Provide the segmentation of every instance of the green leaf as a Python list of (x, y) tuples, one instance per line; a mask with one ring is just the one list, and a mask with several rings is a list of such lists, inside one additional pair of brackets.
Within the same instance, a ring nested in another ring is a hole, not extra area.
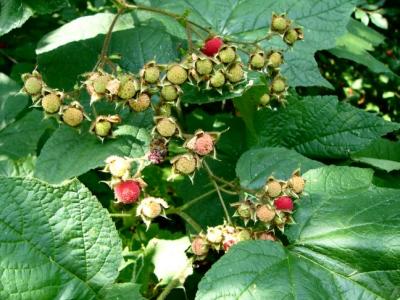
[(12, 123), (20, 112), (27, 106), (28, 102), (28, 98), (25, 94), (19, 93), (20, 88), (16, 82), (10, 79), (6, 74), (0, 73), (0, 130), (6, 127), (10, 123)]
[(43, 112), (35, 109), (30, 111), (18, 120), (15, 122), (10, 124), (2, 130), (0, 132), (0, 155), (5, 155), (13, 159), (17, 159), (35, 153), (38, 141), (45, 131), (45, 130), (51, 126), (51, 123), (49, 119), (43, 119)]
[(34, 170), (36, 162), (36, 157), (32, 156), (29, 156), (15, 161), (10, 159), (5, 158), (5, 159), (0, 157), (0, 176), (9, 177), (33, 177)]
[(140, 286), (139, 284), (129, 283), (117, 283), (110, 286), (103, 288), (100, 293), (100, 297), (101, 299), (110, 300), (133, 300), (131, 299), (140, 300), (145, 300), (145, 299), (140, 293)]
[(36, 13), (41, 14), (48, 14), (58, 10), (70, 4), (68, 0), (53, 0), (49, 1), (45, 0), (24, 0), (21, 2), (23, 2), (36, 12)]
[[(47, 83), (51, 86), (68, 89), (72, 88), (76, 81), (78, 75), (92, 70), (99, 56), (106, 33), (115, 15), (107, 13), (100, 13), (95, 15), (78, 18), (66, 24), (42, 38), (36, 51), (40, 70), (44, 76)], [(165, 25), (156, 19), (149, 18), (147, 14), (125, 14), (120, 17), (115, 25), (108, 54), (118, 54), (122, 59), (116, 62), (125, 70), (136, 72), (148, 61), (155, 59), (160, 63), (167, 63), (179, 56), (172, 36), (166, 32)], [(61, 59), (68, 56), (68, 60)]]
[(24, 3), (20, 0), (4, 0), (0, 2), (0, 36), (5, 34), (12, 30), (12, 29), (20, 27), (33, 15), (33, 11)]
[(309, 170), (321, 167), (323, 164), (319, 162), (311, 160), (299, 154), (295, 151), (284, 148), (278, 148), (264, 147), (266, 148), (251, 149), (242, 154), (238, 162), (236, 168), (236, 173), (243, 187), (250, 189), (258, 189), (264, 186), (268, 177), (273, 176), (278, 179), (286, 180), (291, 176), (292, 172), (298, 169), (303, 173)]
[(166, 285), (172, 281), (177, 279), (180, 283), (176, 285), (181, 285), (185, 280), (187, 276), (191, 275), (193, 271), (191, 262), (186, 255), (186, 251), (190, 246), (189, 238), (187, 236), (174, 240), (165, 240), (154, 238), (148, 243), (145, 251), (147, 256), (151, 257), (151, 261), (154, 266), (154, 272), (158, 279), (160, 285)]
[(351, 19), (347, 26), (348, 32), (344, 35), (338, 38), (336, 42), (336, 47), (329, 49), (329, 52), (338, 57), (354, 61), (367, 67), (372, 71), (378, 73), (383, 73), (395, 75), (385, 64), (381, 62), (368, 52), (373, 51), (375, 47), (384, 42), (384, 36), (371, 28), (355, 20)]
[(314, 158), (328, 158), (341, 159), (349, 157), (350, 153), (360, 150), (382, 135), (400, 128), (399, 124), (385, 121), (379, 117), (356, 108), (346, 103), (339, 103), (335, 96), (318, 96), (298, 98), (293, 96), (288, 99), (288, 105), (275, 111), (268, 109), (259, 110), (255, 116), (254, 125), (259, 138), (258, 146), (281, 146), (294, 149), (301, 154)]
[(352, 154), (351, 157), (354, 161), (365, 163), (379, 169), (384, 170), (388, 172), (395, 170), (400, 170), (400, 143), (387, 140), (383, 139), (378, 139), (366, 148), (362, 150)]
[[(354, 9), (355, 1), (347, 0), (315, 0), (299, 1), (295, 0), (275, 1), (253, 0), (211, 1), (181, 0), (141, 0), (137, 2), (162, 8), (173, 12), (182, 14), (186, 10), (190, 12), (189, 19), (207, 28), (211, 28), (219, 35), (246, 41), (253, 41), (266, 35), (270, 25), (273, 12), (278, 13), (288, 13), (289, 18), (293, 20), (295, 24), (304, 28), (304, 41), (296, 43), (293, 49), (285, 53), (286, 64), (282, 67), (282, 72), (288, 79), (291, 86), (313, 86), (318, 85), (332, 87), (320, 74), (314, 56), (315, 51), (331, 48), (335, 46), (335, 39), (345, 33), (349, 18)], [(267, 49), (271, 49), (272, 43), (266, 42), (261, 45)]]
[(0, 267), (2, 275), (1, 280), (0, 298), (7, 299), (20, 295), (27, 299), (97, 299), (98, 292), (104, 286), (113, 283), (118, 274), (118, 266), (122, 260), (121, 249), (121, 243), (114, 225), (107, 212), (96, 199), (82, 184), (75, 180), (66, 185), (60, 186), (51, 186), (35, 179), (9, 178), (1, 177), (0, 182), (0, 249), (2, 256)]
[(399, 200), (400, 190), (380, 188), (371, 184), (372, 170), (344, 167), (325, 167), (307, 172), (304, 176), (307, 180), (306, 191), (309, 196), (303, 198), (297, 206), (294, 216), (296, 223), (287, 230), (291, 243), (288, 247), (269, 241), (254, 241), (242, 242), (232, 247), (207, 273), (199, 285), (197, 300), (231, 299), (350, 299), (397, 299), (400, 295), (399, 285), (400, 253), (400, 241), (397, 233), (400, 229)]
[(103, 144), (95, 135), (86, 132), (79, 133), (76, 129), (63, 125), (51, 136), (44, 146), (38, 158), (35, 172), (35, 176), (50, 183), (59, 183), (65, 180), (82, 174), (90, 170), (104, 165), (104, 160), (111, 155), (116, 155), (134, 157), (142, 157), (148, 150), (150, 139), (149, 133), (147, 129), (135, 127), (127, 125), (120, 126), (114, 133), (117, 137), (116, 139), (106, 139)]

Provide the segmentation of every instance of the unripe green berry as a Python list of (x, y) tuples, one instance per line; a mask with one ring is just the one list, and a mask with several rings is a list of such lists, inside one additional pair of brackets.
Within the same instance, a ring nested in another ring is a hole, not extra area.
[(167, 79), (172, 83), (178, 85), (183, 84), (187, 79), (187, 71), (182, 66), (178, 65), (173, 65), (167, 72)]
[(213, 63), (208, 59), (204, 59), (202, 60), (198, 60), (195, 65), (196, 69), (197, 72), (201, 75), (207, 75), (211, 73), (213, 69)]
[(83, 113), (80, 109), (73, 107), (68, 107), (63, 113), (62, 118), (64, 122), (68, 125), (73, 127), (77, 126), (82, 122), (84, 117)]
[(227, 76), (228, 80), (232, 83), (236, 83), (241, 81), (244, 77), (244, 72), (242, 67), (240, 64), (236, 64), (229, 68), (227, 72)]
[(277, 68), (281, 65), (283, 61), (282, 56), (279, 52), (273, 52), (269, 57), (269, 63), (273, 68)]
[(119, 89), (118, 95), (120, 98), (125, 100), (130, 99), (134, 97), (137, 91), (137, 83), (133, 80), (127, 80), (126, 82), (122, 82), (121, 80), (121, 85)]
[(218, 56), (222, 63), (230, 63), (234, 61), (236, 57), (236, 51), (231, 47), (226, 47), (219, 52)]
[(172, 121), (167, 118), (161, 118), (157, 123), (156, 128), (159, 134), (164, 137), (170, 137), (174, 135), (177, 129), (176, 124)]
[(176, 169), (179, 173), (187, 175), (192, 173), (195, 171), (196, 165), (196, 158), (193, 156), (188, 154), (179, 158), (175, 163), (175, 167)]
[(50, 113), (50, 114), (55, 113), (59, 110), (61, 105), (61, 101), (60, 97), (56, 94), (54, 93), (50, 93), (42, 98), (42, 106), (45, 112)]
[(106, 75), (102, 75), (98, 77), (93, 81), (93, 88), (96, 93), (100, 94), (104, 94), (106, 91), (107, 84), (109, 81), (110, 80), (109, 76)]
[(225, 77), (222, 71), (218, 71), (211, 77), (210, 82), (211, 86), (215, 87), (213, 88), (218, 88), (223, 86), (225, 83)]
[(159, 107), (159, 111), (158, 114), (162, 116), (168, 117), (171, 116), (171, 106), (168, 104), (164, 104)]
[(289, 22), (285, 17), (281, 16), (273, 16), (271, 26), (271, 30), (280, 33), (284, 33), (287, 29), (289, 25)]
[(144, 75), (144, 80), (147, 82), (152, 84), (157, 82), (159, 80), (160, 72), (159, 68), (156, 66), (153, 66), (145, 68)]
[(287, 44), (291, 45), (293, 44), (297, 41), (299, 37), (298, 33), (295, 29), (291, 29), (287, 31), (284, 36), (284, 40)]
[(248, 204), (244, 203), (238, 207), (237, 212), (238, 215), (243, 218), (250, 218), (251, 216), (251, 208)]
[(251, 58), (250, 63), (251, 67), (256, 68), (254, 69), (259, 69), (263, 68), (265, 64), (265, 60), (264, 55), (263, 55), (260, 53), (255, 53)]
[(142, 93), (136, 98), (138, 99), (133, 99), (129, 100), (129, 104), (132, 109), (137, 112), (142, 112), (149, 108), (151, 101), (151, 100), (150, 96), (146, 93)]
[(260, 101), (260, 105), (261, 105), (265, 106), (269, 104), (270, 100), (270, 96), (267, 94), (265, 94), (261, 96)]
[(166, 85), (162, 87), (161, 92), (161, 96), (167, 101), (173, 101), (177, 99), (178, 97), (178, 92), (175, 86), (171, 85)]
[(95, 131), (96, 135), (100, 136), (101, 137), (106, 137), (110, 133), (112, 125), (111, 122), (110, 122), (106, 120), (101, 120), (103, 121), (98, 121), (95, 125)]
[(277, 93), (281, 93), (285, 90), (286, 86), (286, 83), (284, 79), (279, 77), (277, 78), (275, 78), (272, 82), (271, 88), (272, 92)]
[(30, 95), (35, 95), (40, 93), (42, 89), (43, 84), (41, 80), (41, 79), (38, 78), (34, 76), (31, 76), (25, 81), (24, 86), (26, 92)]

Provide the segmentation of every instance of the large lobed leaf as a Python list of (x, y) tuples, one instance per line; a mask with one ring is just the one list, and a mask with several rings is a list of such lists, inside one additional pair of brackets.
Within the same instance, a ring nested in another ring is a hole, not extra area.
[(288, 105), (275, 111), (268, 109), (259, 110), (255, 116), (254, 125), (258, 138), (258, 146), (281, 146), (294, 149), (301, 154), (314, 158), (332, 158), (336, 159), (347, 158), (351, 153), (362, 149), (380, 136), (400, 128), (399, 124), (385, 121), (379, 117), (356, 108), (346, 103), (339, 103), (335, 96), (316, 96), (312, 97), (290, 97)]
[(118, 275), (118, 267), (122, 259), (121, 252), (121, 243), (114, 225), (107, 212), (83, 185), (76, 180), (62, 186), (52, 186), (35, 179), (11, 178), (0, 177), (0, 250), (1, 254), (0, 267), (0, 299), (98, 299), (99, 290), (104, 286), (112, 284)]
[(400, 215), (399, 190), (376, 187), (371, 182), (373, 173), (369, 170), (346, 167), (324, 167), (310, 171), (305, 174), (307, 181), (306, 190), (307, 196), (303, 198), (297, 206), (294, 216), (297, 224), (290, 227), (287, 233), (291, 243), (288, 247), (269, 241), (252, 241), (240, 243), (235, 246), (214, 265), (201, 282), (196, 300), (232, 299), (301, 299), (397, 299), (400, 295), (400, 240), (398, 234), (400, 227)]
[[(289, 50), (285, 56), (286, 63), (282, 70), (283, 74), (288, 77), (291, 86), (312, 86), (319, 85), (328, 87), (332, 86), (320, 75), (314, 56), (316, 51), (335, 47), (335, 39), (346, 32), (346, 26), (353, 10), (355, 1), (347, 0), (305, 0), (301, 1), (295, 0), (276, 1), (254, 0), (208, 1), (184, 0), (141, 0), (137, 2), (164, 8), (169, 11), (180, 13), (188, 10), (190, 19), (208, 28), (212, 28), (215, 32), (223, 36), (229, 36), (241, 40), (251, 41), (266, 35), (271, 21), (272, 13), (287, 13), (294, 23), (304, 28), (304, 41), (296, 44), (293, 50)], [(268, 49), (276, 43), (262, 43), (263, 47)], [(279, 47), (285, 47), (281, 42)]]

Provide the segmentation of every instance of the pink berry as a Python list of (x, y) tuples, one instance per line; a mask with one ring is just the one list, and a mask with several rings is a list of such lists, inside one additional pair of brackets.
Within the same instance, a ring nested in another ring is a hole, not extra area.
[(115, 196), (118, 201), (123, 203), (126, 204), (130, 204), (136, 202), (139, 197), (141, 190), (140, 184), (137, 181), (133, 180), (126, 180), (128, 181), (123, 181), (114, 186), (114, 190)]
[(198, 154), (203, 156), (209, 154), (213, 151), (214, 147), (214, 143), (212, 138), (209, 134), (205, 133), (203, 135), (197, 138), (194, 147), (194, 151)]
[(276, 198), (274, 204), (277, 210), (281, 210), (292, 211), (293, 209), (293, 202), (291, 198), (287, 196), (283, 196)]
[(237, 243), (237, 241), (233, 239), (228, 240), (224, 241), (223, 246), (225, 252), (229, 250), (233, 245)]
[(223, 40), (217, 37), (215, 37), (206, 41), (202, 49), (201, 50), (204, 54), (208, 56), (212, 56), (218, 53), (219, 50), (223, 44)]

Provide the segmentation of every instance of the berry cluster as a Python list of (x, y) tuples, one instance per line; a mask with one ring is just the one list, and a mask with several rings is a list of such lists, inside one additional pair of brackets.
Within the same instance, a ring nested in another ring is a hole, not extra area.
[[(304, 190), (305, 185), (305, 181), (300, 175), (299, 170), (295, 170), (288, 181), (279, 180), (269, 177), (262, 190), (255, 193), (254, 195), (246, 193), (244, 200), (231, 205), (236, 208), (234, 216), (241, 218), (243, 220), (245, 227), (234, 226), (226, 224), (208, 228), (206, 233), (202, 232), (193, 238), (191, 252), (195, 255), (197, 260), (205, 259), (210, 249), (217, 251), (226, 251), (233, 245), (244, 240), (256, 239), (277, 241), (275, 230), (284, 231), (285, 225), (294, 223), (292, 216), (294, 206), (293, 199), (299, 199)], [(254, 222), (251, 227), (246, 227), (251, 219)]]

